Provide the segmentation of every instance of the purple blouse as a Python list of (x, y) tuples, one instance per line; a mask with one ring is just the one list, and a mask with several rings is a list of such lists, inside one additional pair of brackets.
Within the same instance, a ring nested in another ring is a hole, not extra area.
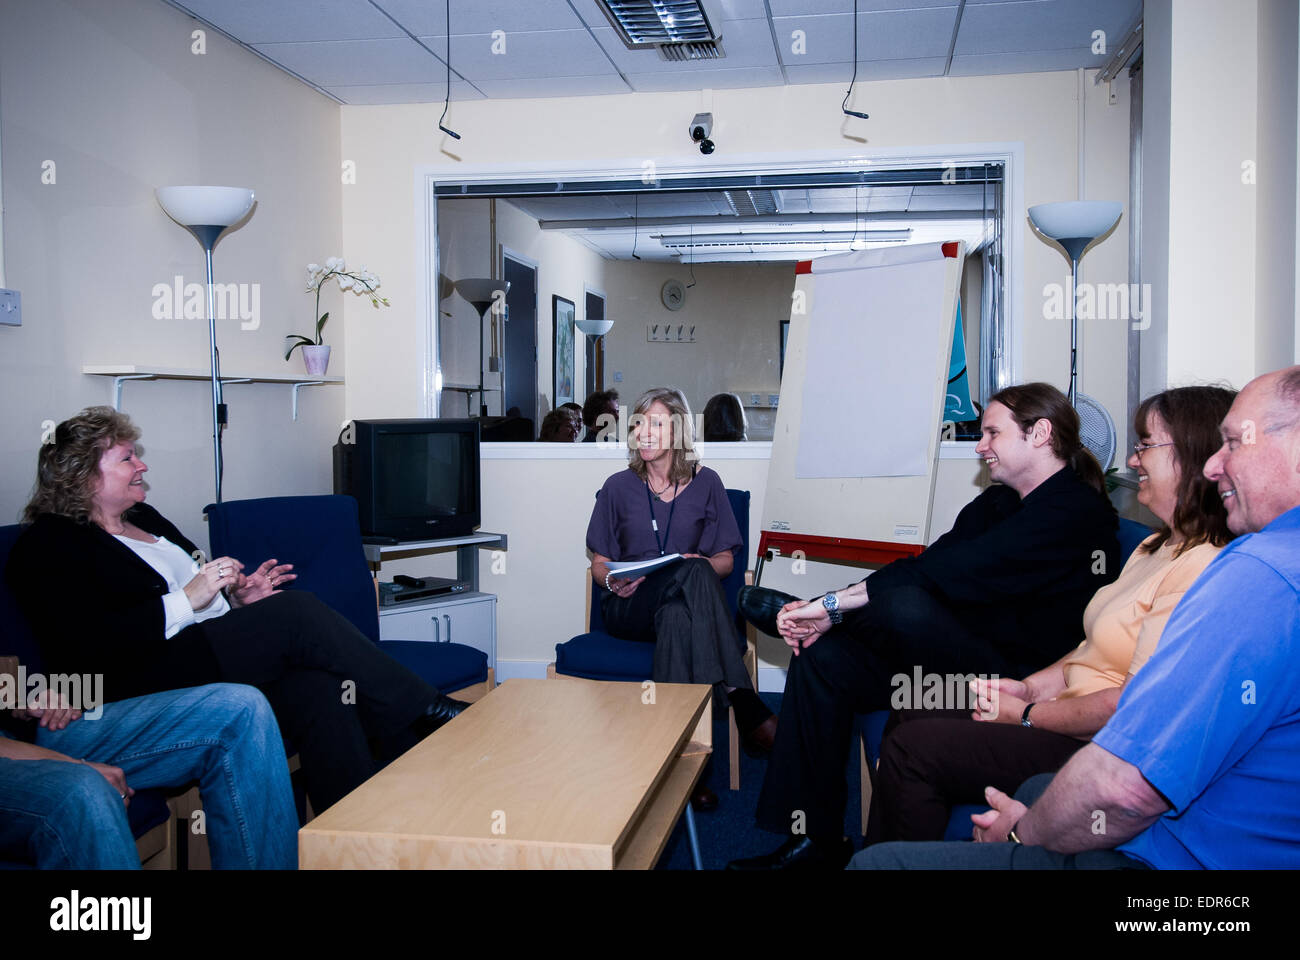
[(652, 498), (647, 503), (647, 486), (629, 467), (610, 477), (599, 492), (587, 532), (587, 546), (591, 551), (616, 561), (634, 561), (654, 558), (661, 555), (649, 514), (652, 506), (658, 525), (659, 540), (664, 540), (664, 553), (697, 553), (707, 557), (742, 547), (742, 538), (721, 479), (716, 472), (707, 467), (701, 467), (694, 478), (672, 502), (664, 503)]

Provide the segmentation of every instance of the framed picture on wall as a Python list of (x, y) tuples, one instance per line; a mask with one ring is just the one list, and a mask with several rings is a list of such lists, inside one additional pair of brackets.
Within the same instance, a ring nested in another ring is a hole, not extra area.
[(575, 302), (553, 294), (553, 408), (574, 400), (575, 386), (575, 329), (576, 313)]

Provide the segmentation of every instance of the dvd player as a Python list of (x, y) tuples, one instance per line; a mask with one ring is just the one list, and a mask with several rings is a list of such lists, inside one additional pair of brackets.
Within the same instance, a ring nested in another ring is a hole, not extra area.
[(468, 588), (467, 582), (447, 578), (435, 577), (416, 578), (400, 575), (395, 578), (395, 582), (379, 582), (379, 606), (390, 606), (428, 599), (448, 594), (465, 592)]

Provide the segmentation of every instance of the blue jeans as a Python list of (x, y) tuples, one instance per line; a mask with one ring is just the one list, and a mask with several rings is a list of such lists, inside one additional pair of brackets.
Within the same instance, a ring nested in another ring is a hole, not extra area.
[(20, 760), (0, 758), (0, 860), (32, 862), (42, 869), (138, 869), (140, 864), (120, 796), (103, 776), (89, 766), (57, 760)]
[[(130, 786), (137, 788), (178, 786), (198, 780), (213, 866), (217, 868), (296, 868), (297, 859), (297, 820), (282, 741), (272, 710), (263, 695), (252, 687), (228, 683), (162, 692), (105, 705), (99, 720), (79, 719), (60, 731), (39, 730), (37, 744), (70, 756), (121, 767)], [(119, 796), (109, 787), (134, 861), (138, 865)], [(50, 789), (51, 804), (56, 804), (63, 794)]]

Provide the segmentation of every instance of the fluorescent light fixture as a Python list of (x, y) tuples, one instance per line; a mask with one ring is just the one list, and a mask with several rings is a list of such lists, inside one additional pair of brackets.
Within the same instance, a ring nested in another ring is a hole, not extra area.
[[(664, 235), (657, 237), (663, 246), (671, 248), (789, 244), (849, 243), (856, 238), (852, 230), (837, 231), (741, 233), (686, 235)], [(910, 239), (912, 232), (910, 228), (893, 230), (857, 231), (856, 239), (868, 242), (904, 242)]]
[(694, 43), (707, 43), (721, 38), (721, 13), (714, 0), (599, 0), (608, 18), (628, 47), (634, 48), (667, 44)]

